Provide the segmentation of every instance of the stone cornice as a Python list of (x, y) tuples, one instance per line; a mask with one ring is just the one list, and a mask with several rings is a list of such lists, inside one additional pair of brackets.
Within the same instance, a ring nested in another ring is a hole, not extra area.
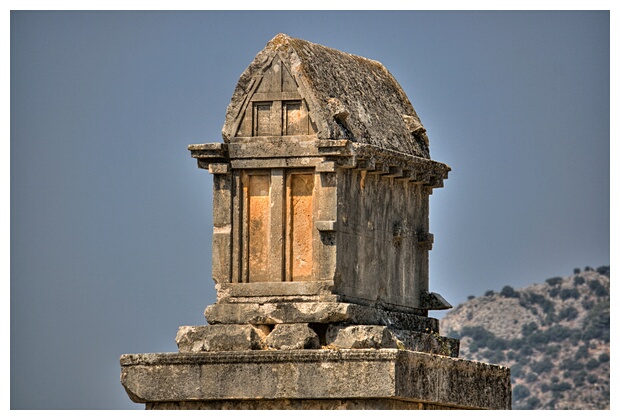
[[(260, 150), (269, 149), (271, 154), (275, 151), (275, 156), (291, 158), (296, 157), (302, 158), (323, 157), (322, 163), (316, 166), (318, 171), (325, 172), (335, 171), (340, 168), (357, 170), (419, 184), (433, 188), (443, 187), (443, 180), (448, 178), (449, 166), (443, 163), (391, 150), (383, 149), (375, 146), (353, 142), (349, 140), (307, 140), (302, 143), (289, 142), (267, 138), (262, 141), (250, 142), (194, 144), (188, 146), (192, 157), (197, 159), (199, 168), (210, 169), (211, 164), (229, 163), (233, 160), (264, 160), (266, 155)], [(281, 164), (285, 160), (280, 160), (277, 164)], [(231, 167), (241, 167), (236, 164)]]

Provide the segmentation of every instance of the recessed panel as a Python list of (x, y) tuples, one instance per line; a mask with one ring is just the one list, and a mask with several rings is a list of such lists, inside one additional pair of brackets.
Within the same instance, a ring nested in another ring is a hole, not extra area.
[(269, 194), (270, 182), (269, 175), (251, 175), (247, 178), (249, 182), (248, 191), (248, 269), (248, 280), (251, 282), (261, 282), (270, 281), (269, 270), (269, 249), (270, 217), (270, 203)]
[(313, 173), (293, 173), (289, 175), (288, 190), (287, 216), (288, 222), (288, 242), (287, 246), (288, 260), (288, 268), (287, 272), (290, 280), (295, 281), (312, 280), (313, 267)]
[(272, 135), (271, 122), (271, 103), (265, 103), (254, 103), (254, 136), (265, 136)]
[(297, 92), (297, 85), (286, 66), (283, 66), (282, 73), (282, 92)]
[[(301, 101), (296, 101), (292, 102), (284, 102), (284, 124), (285, 128), (284, 131), (284, 135), (290, 135), (307, 134), (307, 128), (305, 131), (303, 128), (303, 123), (305, 120), (303, 113)], [(307, 127), (307, 122), (305, 123), (306, 127)]]
[(261, 81), (256, 91), (256, 92), (261, 93), (266, 93), (281, 92), (282, 74), (281, 76), (282, 69), (282, 65), (279, 57), (275, 57), (272, 62), (270, 66), (264, 73)]

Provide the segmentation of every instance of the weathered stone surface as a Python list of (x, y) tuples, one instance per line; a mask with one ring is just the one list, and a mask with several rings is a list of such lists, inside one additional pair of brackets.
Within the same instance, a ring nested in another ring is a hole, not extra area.
[(293, 399), (263, 400), (205, 401), (195, 402), (191, 401), (170, 403), (146, 403), (146, 410), (450, 410), (463, 409), (460, 408), (420, 402), (391, 399), (377, 399), (313, 399), (309, 400)]
[(217, 298), (219, 303), (231, 303), (240, 301), (241, 298), (263, 298), (262, 303), (269, 303), (268, 299), (277, 298), (296, 298), (301, 299), (310, 297), (316, 300), (323, 299), (332, 301), (337, 297), (331, 293), (334, 285), (332, 281), (314, 281), (312, 282), (276, 282), (254, 283), (222, 283), (216, 284)]
[(397, 338), (404, 349), (409, 350), (453, 357), (455, 358), (459, 356), (460, 341), (457, 339), (441, 336), (437, 333), (422, 333), (414, 331), (396, 330), (392, 331)]
[(228, 297), (222, 300), (221, 303), (238, 304), (264, 304), (286, 302), (338, 302), (339, 298), (337, 295), (332, 294), (328, 295), (282, 295), (266, 296)]
[(326, 345), (336, 347), (334, 348), (349, 349), (374, 348), (398, 348), (398, 341), (395, 335), (385, 326), (360, 326), (362, 325), (349, 326), (329, 325), (326, 334)]
[(367, 325), (379, 325), (390, 326), (396, 329), (425, 332), (426, 331), (438, 331), (438, 323), (437, 319), (407, 313), (388, 311), (355, 304), (336, 302), (279, 302), (264, 304), (241, 303), (231, 304), (218, 303), (208, 306), (205, 310), (205, 316), (209, 324), (270, 324), (293, 323), (343, 323)]
[(253, 89), (272, 91), (270, 75), (274, 71), (292, 76), (292, 89), (278, 88), (282, 92), (298, 92), (307, 103), (309, 114), (319, 139), (349, 139), (356, 142), (375, 145), (384, 149), (400, 151), (411, 155), (429, 158), (428, 141), (423, 127), (413, 107), (399, 84), (381, 63), (299, 39), (292, 38), (280, 33), (266, 45), (241, 76), (227, 110), (226, 120), (222, 132), (224, 140), (228, 142), (238, 135), (239, 119), (247, 104), (247, 96), (254, 93)]
[[(192, 156), (199, 160), (199, 167), (208, 168), (215, 174), (214, 193), (213, 278), (221, 287), (217, 303), (332, 302), (346, 302), (393, 311), (427, 315), (429, 309), (448, 308), (449, 304), (428, 291), (428, 253), (432, 244), (432, 235), (428, 231), (428, 196), (433, 188), (441, 186), (450, 169), (447, 165), (431, 160), (426, 131), (404, 92), (390, 73), (378, 62), (279, 34), (258, 54), (239, 79), (228, 108), (223, 131), (224, 145), (189, 145)], [(291, 283), (332, 281), (329, 292), (280, 291)], [(272, 283), (270, 294), (236, 293), (234, 289), (247, 290), (257, 283)]]
[(428, 138), (416, 113), (399, 84), (380, 63), (280, 34), (270, 41), (241, 76), (230, 103), (222, 133), (225, 143), (188, 146), (198, 165), (214, 175), (213, 206), (213, 275), (218, 293), (217, 303), (206, 308), (207, 326), (180, 328), (176, 337), (179, 354), (146, 354), (121, 356), (121, 381), (131, 399), (153, 409), (250, 409), (254, 408), (359, 409), (510, 408), (510, 374), (506, 368), (456, 359), (459, 341), (438, 336), (438, 320), (427, 317), (429, 310), (451, 306), (428, 289), (428, 254), (434, 240), (428, 224), (429, 194), (447, 178), (449, 166), (430, 160)]
[(264, 169), (273, 168), (296, 167), (305, 167), (312, 168), (321, 163), (324, 159), (320, 157), (296, 157), (293, 156), (285, 158), (253, 159), (232, 160), (231, 164), (234, 169)]
[(180, 327), (176, 339), (180, 353), (214, 351), (279, 349), (284, 350), (321, 348), (321, 339), (327, 348), (335, 349), (390, 348), (423, 352), (454, 357), (458, 357), (459, 349), (459, 340), (440, 336), (436, 333), (425, 333), (396, 329), (384, 326), (366, 325), (329, 324), (319, 330), (323, 339), (306, 323), (296, 323), (294, 324), (276, 324), (274, 328), (264, 324), (256, 325), (221, 324), (202, 326), (188, 326)]
[(281, 137), (263, 138), (260, 143), (252, 142), (242, 142), (230, 144), (228, 149), (230, 158), (234, 159), (251, 158), (249, 159), (264, 158), (272, 158), (294, 156), (302, 157), (305, 156), (314, 157), (318, 155), (318, 149), (314, 136), (292, 137), (284, 142)]
[(436, 333), (424, 333), (413, 331), (401, 330), (383, 326), (353, 325), (332, 324), (327, 327), (325, 337), (326, 347), (345, 349), (368, 348), (397, 348), (401, 350), (409, 350), (454, 357), (458, 357), (459, 351), (459, 340), (440, 336)]
[(428, 288), (428, 252), (418, 247), (418, 232), (428, 232), (428, 206), (423, 205), (428, 196), (422, 187), (400, 182), (380, 176), (353, 171), (347, 171), (342, 174), (338, 187), (338, 195), (341, 199), (341, 210), (338, 214), (338, 230), (336, 240), (338, 244), (347, 243), (346, 247), (339, 248), (338, 257), (338, 265), (341, 276), (335, 287), (338, 294), (371, 302), (382, 302), (403, 307), (422, 308), (422, 295)]
[(264, 334), (258, 329), (250, 325), (207, 325), (205, 326), (183, 326), (179, 328), (176, 338), (177, 345), (180, 353), (241, 350), (257, 350), (266, 348), (264, 341)]
[(318, 335), (306, 324), (278, 324), (275, 327), (267, 337), (265, 342), (268, 347), (281, 350), (310, 349), (317, 349), (321, 347)]
[(504, 367), (423, 353), (391, 349), (358, 350), (295, 350), (228, 352), (173, 354), (169, 353), (155, 354), (125, 355), (121, 357), (121, 381), (133, 401), (143, 403), (194, 401), (230, 401), (260, 399), (273, 400), (338, 399), (395, 399), (462, 408), (510, 409), (511, 403), (510, 372)]

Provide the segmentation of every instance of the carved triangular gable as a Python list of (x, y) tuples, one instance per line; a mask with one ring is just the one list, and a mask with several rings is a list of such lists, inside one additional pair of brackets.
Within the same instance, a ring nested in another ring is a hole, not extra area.
[(248, 92), (244, 101), (244, 105), (237, 118), (236, 137), (288, 136), (295, 135), (306, 135), (316, 133), (309, 115), (307, 103), (298, 91), (298, 85), (294, 79), (288, 67), (277, 53), (267, 64), (262, 74), (254, 76), (254, 84)]

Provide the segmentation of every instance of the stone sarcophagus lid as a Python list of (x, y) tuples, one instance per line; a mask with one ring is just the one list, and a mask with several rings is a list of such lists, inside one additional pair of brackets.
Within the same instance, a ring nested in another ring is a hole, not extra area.
[(214, 202), (213, 276), (218, 290), (218, 303), (299, 301), (348, 302), (385, 309), (425, 315), (429, 309), (445, 309), (451, 307), (439, 295), (428, 292), (428, 254), (434, 238), (429, 232), (429, 196), (434, 188), (442, 186), (450, 167), (430, 159), (428, 137), (411, 103), (393, 76), (378, 62), (280, 34), (270, 41), (241, 76), (229, 105), (223, 130), (224, 143), (191, 145), (189, 149), (201, 168), (208, 169), (214, 176)]
[(214, 176), (212, 272), (218, 301), (204, 310), (209, 325), (180, 327), (176, 337), (179, 353), (122, 355), (121, 381), (131, 399), (151, 409), (291, 409), (425, 409), (448, 408), (510, 409), (511, 400), (510, 377), (508, 368), (458, 359), (460, 340), (439, 336), (437, 319), (428, 317), (428, 311), (451, 307), (439, 294), (429, 292), (428, 254), (434, 240), (429, 230), (429, 195), (446, 180), (450, 167), (430, 159), (427, 133), (403, 90), (381, 63), (280, 34), (270, 41), (240, 77), (227, 111), (222, 143), (190, 144), (191, 156)]

